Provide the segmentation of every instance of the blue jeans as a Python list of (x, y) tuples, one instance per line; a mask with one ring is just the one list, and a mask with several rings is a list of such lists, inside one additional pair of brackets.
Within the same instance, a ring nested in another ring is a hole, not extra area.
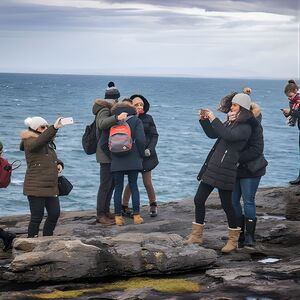
[(244, 210), (244, 214), (246, 218), (252, 219), (256, 218), (256, 210), (255, 195), (259, 185), (261, 179), (261, 175), (260, 177), (246, 178), (238, 178), (236, 181), (233, 192), (232, 197), (232, 201), (235, 212), (237, 218), (242, 217), (243, 213), (242, 207), (240, 201), (241, 197), (243, 198)]
[(137, 182), (139, 171), (135, 170), (131, 171), (123, 171), (113, 172), (113, 176), (115, 184), (114, 199), (114, 211), (116, 215), (121, 215), (122, 213), (122, 196), (124, 184), (124, 178), (125, 174), (128, 174), (128, 181), (130, 189), (132, 194), (132, 198), (133, 214), (139, 214), (140, 210), (140, 196), (138, 187)]

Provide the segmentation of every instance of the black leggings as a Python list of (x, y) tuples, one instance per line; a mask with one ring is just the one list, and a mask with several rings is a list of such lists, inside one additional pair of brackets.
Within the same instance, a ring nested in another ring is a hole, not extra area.
[(43, 236), (52, 236), (58, 219), (60, 215), (60, 206), (58, 197), (42, 197), (28, 196), (29, 204), (30, 208), (31, 216), (30, 222), (28, 228), (28, 236), (29, 238), (37, 236), (39, 232), (39, 227), (44, 215), (44, 210), (46, 207), (47, 213), (47, 217), (43, 229)]
[[(208, 197), (213, 190), (215, 188), (201, 181), (196, 194), (194, 198), (195, 208), (195, 219), (196, 223), (203, 224), (204, 224), (205, 214), (205, 203)], [(226, 190), (218, 189), (219, 194), (221, 201), (222, 207), (226, 214), (229, 228), (237, 228), (236, 216), (235, 215), (234, 209), (232, 205), (232, 191), (228, 190)]]

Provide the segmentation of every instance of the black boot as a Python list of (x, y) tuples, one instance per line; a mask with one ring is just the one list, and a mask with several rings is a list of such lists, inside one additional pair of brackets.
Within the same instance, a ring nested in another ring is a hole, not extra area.
[(296, 185), (300, 184), (300, 173), (299, 175), (295, 180), (291, 181), (288, 182), (292, 185)]
[(237, 226), (241, 228), (241, 230), (238, 242), (238, 248), (243, 248), (244, 246), (245, 237), (244, 233), (245, 225), (245, 219), (243, 214), (242, 216), (237, 218)]
[(245, 240), (244, 245), (250, 247), (254, 247), (255, 245), (255, 237), (254, 239), (256, 225), (257, 219), (257, 218), (252, 219), (246, 218), (245, 222), (246, 228)]
[(12, 244), (13, 239), (17, 236), (13, 233), (8, 231), (4, 231), (3, 229), (0, 229), (0, 238), (2, 238), (4, 246), (3, 249), (4, 252), (8, 251), (11, 248)]

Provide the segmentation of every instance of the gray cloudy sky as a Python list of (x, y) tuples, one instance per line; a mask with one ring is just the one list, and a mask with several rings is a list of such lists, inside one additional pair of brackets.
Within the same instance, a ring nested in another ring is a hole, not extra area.
[(299, 34), (300, 0), (255, 0), (251, 1), (227, 0), (182, 0), (128, 0), (123, 1), (105, 0), (0, 0), (0, 72), (20, 72), (97, 74), (190, 76), (238, 78), (242, 77), (255, 78), (299, 78)]

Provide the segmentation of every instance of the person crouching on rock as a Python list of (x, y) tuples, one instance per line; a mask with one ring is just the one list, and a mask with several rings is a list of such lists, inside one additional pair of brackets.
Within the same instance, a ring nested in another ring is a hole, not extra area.
[(251, 98), (247, 94), (239, 93), (233, 97), (231, 109), (228, 115), (227, 121), (223, 123), (217, 118), (216, 118), (211, 110), (201, 110), (199, 114), (200, 123), (204, 131), (209, 138), (217, 139), (208, 156), (197, 177), (200, 182), (197, 192), (194, 198), (195, 208), (195, 221), (192, 225), (192, 232), (188, 240), (189, 243), (195, 243), (201, 245), (203, 242), (203, 233), (205, 214), (205, 203), (208, 197), (215, 187), (218, 189), (219, 194), (223, 208), (226, 214), (229, 228), (229, 238), (226, 244), (221, 251), (224, 253), (229, 253), (237, 248), (240, 230), (237, 226), (237, 222), (234, 209), (232, 205), (232, 192), (236, 180), (237, 166), (239, 158), (239, 153), (244, 147), (251, 134), (251, 125), (246, 122), (254, 115), (250, 111)]
[(28, 198), (31, 216), (28, 228), (28, 238), (37, 237), (39, 233), (39, 227), (44, 215), (45, 207), (47, 211), (47, 218), (44, 224), (43, 231), (43, 236), (52, 236), (58, 219), (60, 215), (60, 207), (58, 195), (58, 173), (62, 172), (64, 166), (62, 162), (58, 159), (55, 151), (56, 147), (53, 141), (59, 128), (63, 126), (61, 122), (61, 118), (57, 119), (54, 125), (49, 126), (47, 121), (41, 117), (30, 117), (24, 120), (24, 122), (28, 129), (21, 132), (21, 139), (20, 149), (25, 152), (25, 156), (27, 164), (27, 168), (24, 181), (23, 192)]
[(137, 181), (138, 175), (143, 167), (142, 163), (145, 149), (145, 135), (142, 121), (136, 116), (136, 108), (128, 101), (122, 101), (124, 102), (115, 104), (110, 113), (116, 117), (122, 113), (128, 113), (127, 122), (130, 128), (132, 141), (132, 148), (125, 153), (119, 153), (112, 150), (112, 147), (109, 148), (109, 130), (103, 130), (100, 140), (101, 147), (104, 152), (111, 156), (111, 172), (112, 172), (115, 185), (114, 196), (115, 223), (120, 226), (124, 225), (124, 220), (122, 216), (122, 196), (124, 184), (124, 177), (127, 173), (129, 185), (132, 195), (133, 212), (134, 224), (140, 224), (144, 222), (140, 214), (140, 196)]

